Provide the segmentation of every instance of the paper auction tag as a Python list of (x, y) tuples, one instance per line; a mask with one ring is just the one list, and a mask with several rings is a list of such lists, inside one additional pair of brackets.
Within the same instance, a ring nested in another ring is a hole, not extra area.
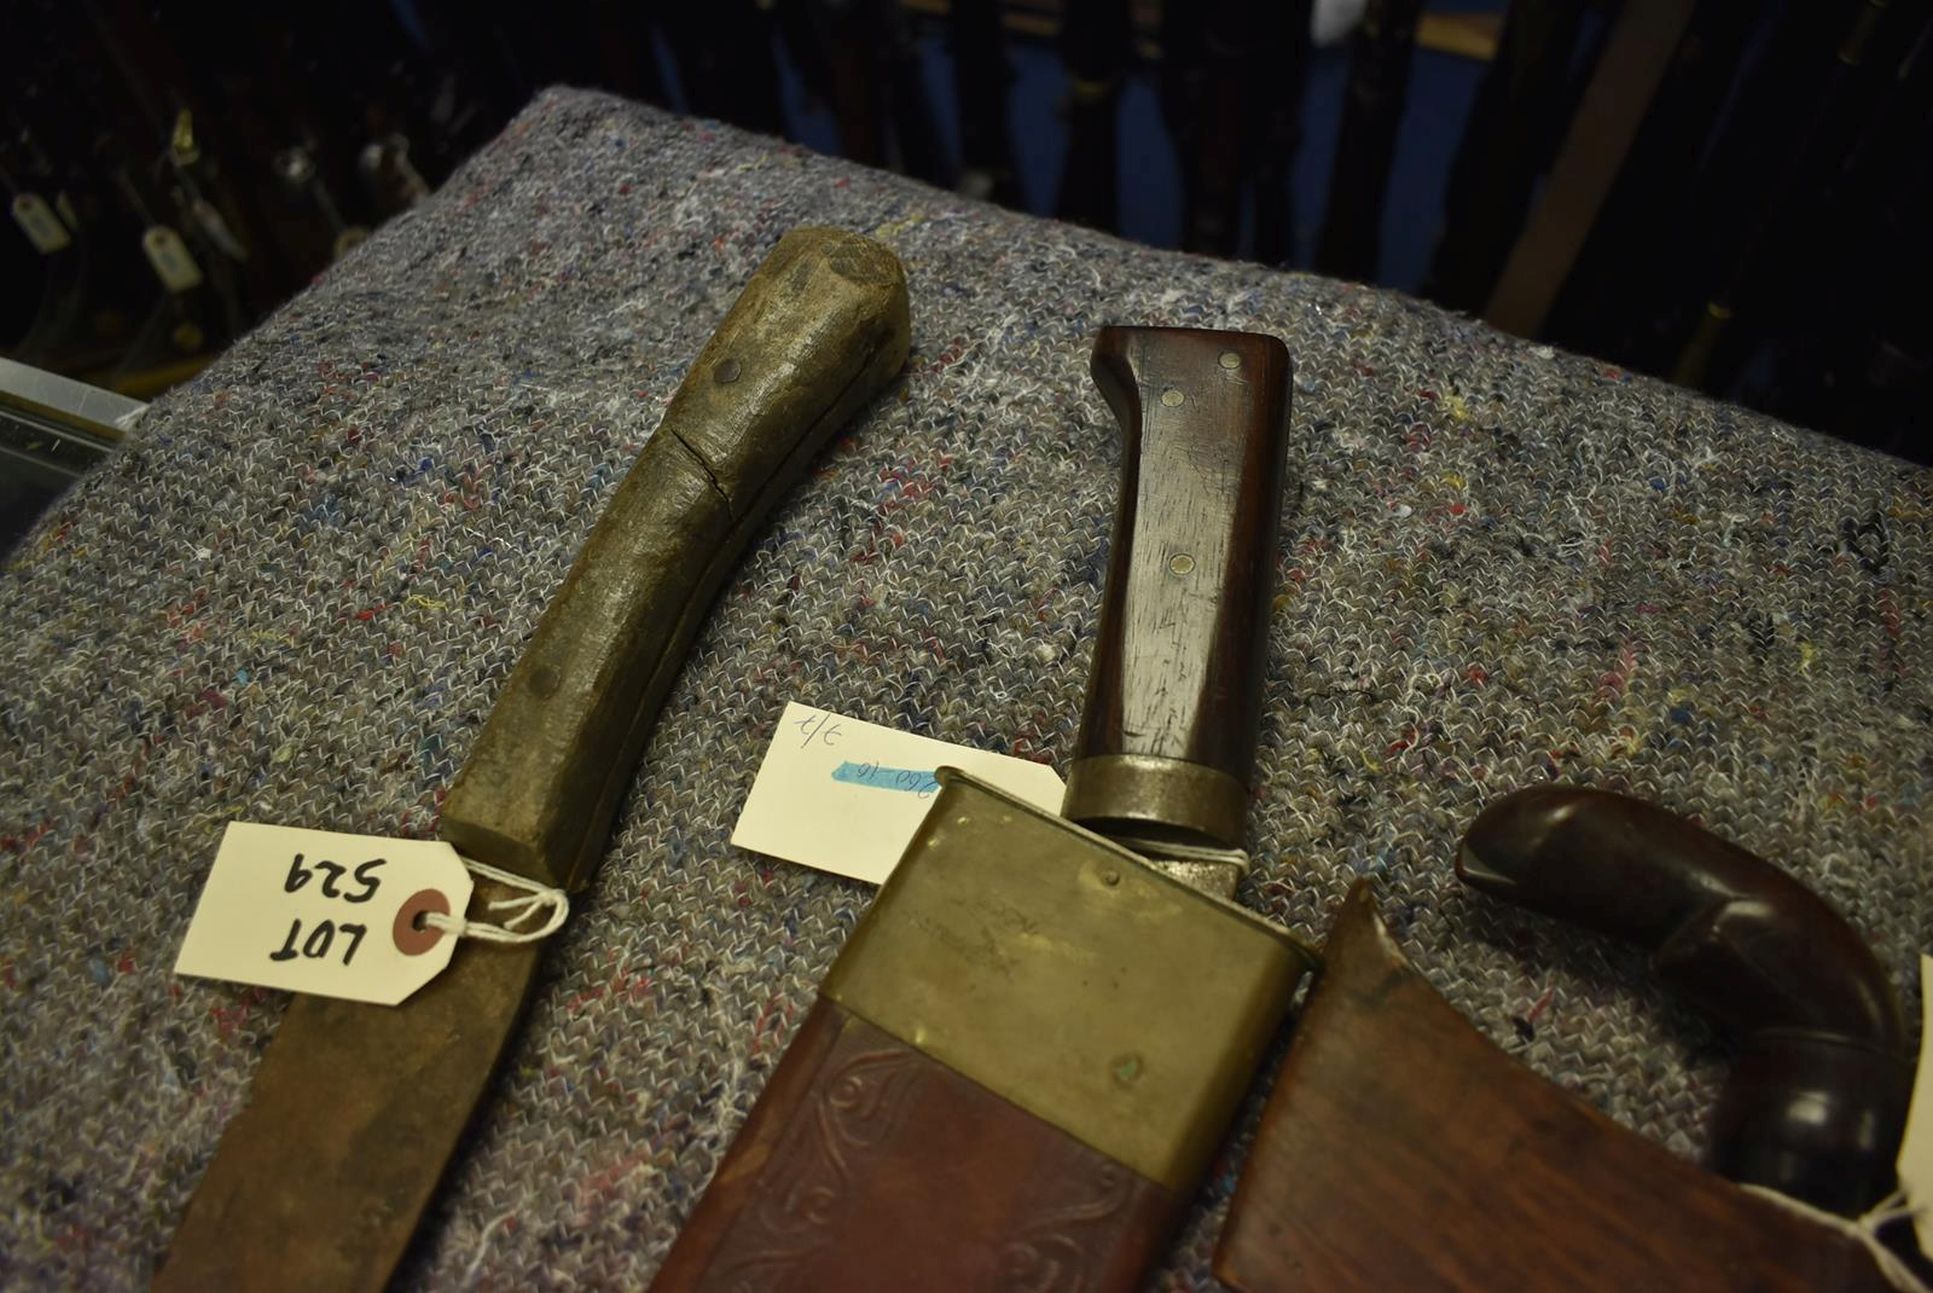
[(417, 927), (424, 912), (463, 916), (475, 884), (450, 844), (231, 821), (227, 827), (175, 965), (176, 973), (389, 1005), (400, 1003), (448, 965), (458, 939), (442, 930)]
[(142, 249), (156, 275), (170, 293), (188, 292), (203, 282), (202, 271), (179, 234), (167, 225), (153, 225), (146, 229), (141, 238)]
[(1049, 812), (1058, 812), (1064, 787), (1057, 773), (1043, 764), (910, 734), (791, 702), (786, 707), (731, 837), (734, 845), (849, 877), (880, 884), (891, 874), (939, 788), (933, 772), (940, 766), (957, 767)]
[(1917, 1238), (1922, 1252), (1933, 1252), (1933, 1190), (1933, 1045), (1928, 1045), (1933, 1036), (1933, 958), (1923, 954), (1919, 957), (1922, 994), (1922, 1040), (1908, 1116), (1896, 1162), (1899, 1186), (1911, 1203), (1919, 1207), (1913, 1218)]
[(72, 241), (67, 229), (46, 202), (36, 192), (21, 192), (14, 197), (11, 204), (12, 217), (38, 252), (52, 254), (68, 247)]

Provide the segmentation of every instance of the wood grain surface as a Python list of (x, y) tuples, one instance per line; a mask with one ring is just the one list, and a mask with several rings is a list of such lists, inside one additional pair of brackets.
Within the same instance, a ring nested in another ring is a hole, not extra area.
[[(1109, 327), (1096, 340), (1092, 372), (1123, 432), (1122, 486), (1109, 557), (1109, 570), (1072, 781), (1080, 780), (1088, 761), (1126, 756), (1188, 763), (1226, 780), (1236, 803), (1233, 827), (1201, 821), (1171, 821), (1237, 847), (1254, 756), (1283, 485), (1292, 364), (1285, 346), (1267, 335), (1190, 329)], [(1104, 829), (1110, 819), (1161, 821), (1163, 813), (1128, 796), (1078, 795), (1070, 788), (1068, 815)]]
[(1182, 1200), (831, 1002), (821, 998), (808, 1016), (652, 1285), (659, 1293), (690, 1290), (857, 1290), (1002, 1289), (1100, 1293), (1133, 1288), (1174, 1227)]
[(1379, 919), (1366, 882), (1358, 884), (1338, 916), (1326, 948), (1326, 967), (1275, 1083), (1216, 1254), (1215, 1275), (1242, 1292), (1414, 1289), (1636, 1290), (1641, 1289), (1881, 1290), (1887, 1287), (1863, 1248), (1835, 1231), (1795, 1216), (1610, 1121), (1496, 1049), (1410, 968)]

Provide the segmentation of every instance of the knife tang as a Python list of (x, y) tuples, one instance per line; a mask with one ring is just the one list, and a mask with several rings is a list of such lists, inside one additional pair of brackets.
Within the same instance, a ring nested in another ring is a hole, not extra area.
[(673, 397), (656, 432), (602, 515), (505, 686), (442, 809), (440, 835), (469, 855), (548, 884), (579, 890), (590, 881), (660, 705), (720, 585), (778, 498), (788, 491), (827, 438), (901, 368), (910, 344), (904, 272), (890, 250), (870, 239), (839, 230), (807, 229), (788, 233), (755, 274)]
[(1257, 734), (1285, 466), (1292, 360), (1281, 342), (1265, 335), (1195, 329), (1107, 327), (1096, 341), (1091, 371), (1123, 432), (1122, 475), (1106, 588), (1076, 759), (1069, 769), (1063, 815), (1101, 832), (1210, 848), (1241, 848)]

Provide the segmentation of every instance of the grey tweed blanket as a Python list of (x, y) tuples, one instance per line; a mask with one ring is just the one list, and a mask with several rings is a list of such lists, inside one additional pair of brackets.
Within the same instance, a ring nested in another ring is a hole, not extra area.
[[(1649, 795), (1792, 869), (1855, 920), (1908, 989), (1917, 951), (1933, 942), (1927, 800), (1933, 789), (1933, 475), (1375, 289), (1152, 250), (1011, 213), (736, 131), (578, 91), (545, 94), (420, 209), (394, 222), (149, 415), (137, 439), (43, 518), (0, 578), (0, 1286), (120, 1288), (144, 1284), (279, 1018), (280, 994), (170, 975), (200, 883), (229, 818), (425, 837), (499, 687), (603, 504), (739, 287), (783, 231), (805, 222), (858, 228), (895, 246), (912, 281), (915, 351), (902, 383), (835, 443), (730, 582), (669, 701), (598, 879), (550, 948), (532, 1012), (401, 1277), (405, 1288), (637, 1287), (651, 1276), (870, 896), (865, 886), (732, 849), (729, 830), (786, 700), (1062, 765), (1072, 745), (1095, 625), (1118, 461), (1115, 426), (1085, 373), (1094, 330), (1112, 321), (1272, 332), (1297, 356), (1293, 434), (1246, 903), (1316, 939), (1353, 879), (1372, 876), (1404, 945), (1424, 974), (1498, 1043), (1619, 1120), (1691, 1155), (1723, 1069), (1723, 1042), (1645, 979), (1640, 956), (1462, 892), (1451, 874), (1454, 841), (1487, 799), (1554, 778)], [(1240, 1154), (1225, 1154), (1156, 1284), (1200, 1289)]]

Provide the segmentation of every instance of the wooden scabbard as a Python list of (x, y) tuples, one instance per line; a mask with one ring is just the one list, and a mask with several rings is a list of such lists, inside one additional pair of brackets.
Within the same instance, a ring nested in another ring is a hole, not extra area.
[(1325, 967), (1277, 1077), (1216, 1253), (1214, 1275), (1240, 1293), (1313, 1293), (1395, 1289), (1603, 1291), (1666, 1289), (1841, 1290), (1877, 1293), (1886, 1286), (1869, 1255), (1852, 1238), (1747, 1192), (1605, 1117), (1493, 1046), (1410, 967), (1378, 916), (1367, 883), (1361, 883), (1338, 914), (1325, 949)]
[(656, 1290), (1012, 1288), (1130, 1291), (1160, 1251), (1206, 1169), (1311, 956), (1284, 930), (1196, 889), (1110, 841), (944, 767), (933, 808), (822, 985), (820, 997), (725, 1157), (652, 1287)]

